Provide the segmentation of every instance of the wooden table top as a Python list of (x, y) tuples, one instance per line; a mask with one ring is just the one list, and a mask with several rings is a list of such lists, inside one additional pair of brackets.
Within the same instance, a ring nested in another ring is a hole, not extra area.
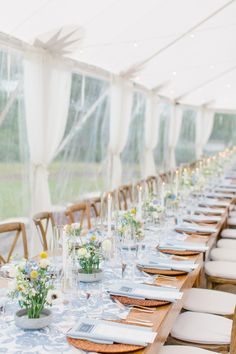
[[(129, 313), (128, 319), (132, 319), (134, 317), (146, 320), (150, 320), (153, 324), (153, 330), (158, 333), (154, 343), (149, 345), (143, 350), (137, 351), (136, 353), (154, 354), (158, 354), (161, 348), (165, 343), (177, 317), (181, 311), (183, 304), (185, 292), (193, 287), (199, 280), (203, 271), (204, 262), (203, 257), (204, 259), (203, 252), (198, 255), (192, 256), (188, 256), (188, 260), (195, 260), (199, 265), (199, 267), (193, 271), (185, 275), (179, 276), (178, 275), (174, 281), (164, 279), (158, 280), (157, 284), (167, 285), (174, 285), (183, 292), (183, 296), (181, 300), (179, 300), (174, 303), (156, 308), (154, 313), (150, 314), (139, 312), (134, 309)], [(220, 233), (226, 222), (228, 211), (227, 209), (222, 216), (221, 221), (217, 225), (217, 231), (209, 236), (189, 236), (188, 240), (191, 242), (199, 242), (207, 244), (209, 247), (208, 255), (204, 256), (208, 259), (211, 248), (215, 245)]]
[[(127, 320), (137, 317), (144, 320), (150, 320), (153, 324), (153, 330), (158, 333), (154, 343), (149, 345), (143, 350), (137, 351), (138, 354), (158, 354), (161, 348), (166, 341), (175, 321), (183, 306), (185, 292), (193, 287), (195, 283), (197, 283), (203, 270), (204, 260), (203, 252), (198, 255), (186, 257), (190, 260), (194, 260), (200, 265), (195, 270), (185, 275), (174, 277), (177, 278), (173, 280), (163, 279), (157, 279), (157, 285), (174, 285), (184, 293), (182, 299), (177, 301), (174, 303), (156, 308), (152, 314), (144, 313), (134, 309), (130, 313)], [(189, 236), (187, 240), (191, 242), (199, 242), (207, 244), (210, 249), (214, 246), (216, 242), (221, 230), (225, 224), (228, 213), (228, 208), (222, 216), (222, 220), (217, 224), (217, 231), (209, 236), (202, 236), (198, 237), (195, 235)], [(8, 287), (9, 280), (0, 278), (0, 287)]]

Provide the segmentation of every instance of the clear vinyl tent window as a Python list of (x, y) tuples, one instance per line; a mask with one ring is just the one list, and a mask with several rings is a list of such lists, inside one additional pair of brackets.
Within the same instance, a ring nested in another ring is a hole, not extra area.
[(106, 176), (107, 150), (109, 139), (109, 83), (105, 81), (73, 73), (72, 82), (70, 104), (66, 129), (56, 157), (50, 167), (50, 174), (49, 181), (52, 199), (53, 204), (73, 202), (80, 200), (87, 197), (91, 194), (97, 194), (106, 189)]
[(158, 143), (155, 149), (154, 150), (154, 154), (155, 162), (158, 168), (158, 172), (164, 171), (167, 168), (166, 163), (168, 156), (168, 146), (167, 148), (168, 140), (168, 132), (170, 116), (170, 106), (168, 103), (163, 101), (161, 103), (159, 128), (159, 134)]
[(204, 153), (210, 155), (222, 150), (235, 144), (236, 144), (236, 115), (230, 114), (226, 114), (216, 113), (214, 117), (214, 123), (211, 135), (209, 139), (207, 144), (204, 149)]
[(144, 159), (144, 126), (146, 102), (145, 96), (140, 92), (134, 92), (133, 96), (132, 115), (129, 130), (128, 138), (124, 149), (121, 154), (122, 168), (122, 184), (134, 182), (141, 179), (142, 173), (142, 166)]
[(30, 211), (30, 199), (29, 176), (29, 151), (27, 138), (25, 117), (24, 108), (23, 83), (23, 67), (22, 56), (16, 52), (10, 52), (0, 49), (0, 220), (11, 217), (28, 216)]
[(193, 110), (188, 109), (184, 109), (183, 112), (182, 126), (181, 127), (180, 135), (177, 146), (176, 147), (176, 161), (177, 165), (194, 161), (196, 159), (195, 148), (196, 123), (196, 120), (197, 112)]

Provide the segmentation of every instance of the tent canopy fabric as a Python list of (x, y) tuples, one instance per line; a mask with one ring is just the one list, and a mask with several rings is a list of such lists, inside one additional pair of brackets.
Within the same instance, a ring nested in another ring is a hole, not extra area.
[(198, 106), (205, 106), (214, 110), (236, 110), (236, 102), (234, 93), (236, 89), (236, 48), (235, 44), (236, 32), (236, 0), (87, 0), (0, 0), (0, 43), (16, 43), (15, 39), (21, 40), (26, 44), (46, 49), (54, 54), (75, 60), (80, 65), (85, 64), (96, 68), (97, 72), (108, 76), (117, 75), (131, 80), (141, 87), (154, 91), (160, 96), (185, 105)]

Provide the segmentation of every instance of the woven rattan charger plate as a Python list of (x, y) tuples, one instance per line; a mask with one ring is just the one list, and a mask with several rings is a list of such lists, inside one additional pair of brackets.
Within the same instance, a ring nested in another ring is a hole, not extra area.
[(121, 303), (125, 305), (138, 306), (153, 307), (157, 307), (165, 305), (170, 303), (169, 301), (145, 299), (138, 299), (126, 297), (127, 296), (110, 295), (112, 299), (116, 299), (117, 300)]
[[(189, 231), (185, 231), (184, 230), (184, 234), (188, 235), (203, 236), (211, 236), (212, 233), (206, 232), (198, 232), (194, 231), (194, 232)], [(183, 233), (181, 230), (176, 229), (176, 232), (181, 233)]]
[(187, 273), (186, 271), (176, 270), (156, 269), (158, 268), (147, 268), (138, 266), (138, 269), (147, 273), (154, 274), (167, 275), (171, 275), (175, 276), (176, 275), (183, 275)]
[(202, 252), (198, 251), (184, 250), (180, 250), (164, 249), (159, 249), (159, 251), (163, 253), (175, 255), (182, 256), (190, 256), (197, 255)]
[(117, 343), (113, 344), (103, 344), (91, 342), (86, 340), (78, 339), (67, 337), (67, 340), (69, 344), (79, 349), (91, 352), (106, 353), (124, 353), (131, 352), (139, 350), (143, 348), (142, 346), (138, 346), (126, 344), (121, 344)]

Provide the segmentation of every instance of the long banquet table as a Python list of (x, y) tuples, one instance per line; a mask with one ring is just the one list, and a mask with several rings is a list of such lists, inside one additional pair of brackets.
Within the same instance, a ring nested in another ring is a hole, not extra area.
[[(62, 310), (56, 310), (54, 314), (54, 322), (50, 327), (39, 331), (23, 331), (14, 326), (14, 321), (11, 321), (7, 324), (0, 320), (0, 353), (21, 354), (29, 354), (60, 353), (77, 353), (82, 352), (70, 346), (66, 341), (65, 333), (61, 329), (64, 323), (66, 329), (68, 320), (72, 314), (74, 319), (78, 316), (82, 316), (79, 308), (65, 308)], [(157, 332), (155, 342), (137, 353), (157, 354), (167, 338), (175, 321), (183, 306), (184, 296), (183, 298), (169, 305), (162, 306), (158, 308), (152, 314), (138, 312), (138, 317), (144, 320), (150, 320), (153, 324), (153, 330)], [(177, 276), (175, 280), (161, 279), (157, 279), (158, 285), (174, 285), (184, 293), (195, 285), (198, 286), (201, 281), (204, 261), (204, 253), (194, 256), (188, 256), (189, 259), (196, 261), (200, 265), (195, 270), (185, 275)], [(211, 248), (214, 246), (221, 230), (225, 225), (228, 212), (228, 208), (226, 208), (221, 220), (217, 225), (217, 231), (209, 236), (189, 236), (189, 241), (206, 243)], [(127, 320), (137, 317), (137, 310), (132, 309), (128, 315)], [(7, 281), (0, 278), (0, 288), (6, 287)]]
[[(154, 314), (147, 314), (143, 315), (143, 318), (151, 320), (154, 324), (153, 329), (158, 333), (154, 343), (148, 346), (144, 350), (137, 352), (140, 353), (157, 354), (162, 346), (166, 341), (169, 334), (178, 315), (183, 307), (184, 295), (183, 295), (182, 299), (177, 301), (174, 303), (157, 308)], [(217, 231), (209, 236), (191, 237), (190, 235), (190, 241), (196, 242), (197, 238), (201, 242), (206, 242), (205, 239), (208, 240), (206, 244), (210, 247), (206, 255), (202, 253), (196, 256), (188, 256), (189, 259), (193, 260), (200, 265), (193, 271), (185, 275), (177, 276), (177, 280), (174, 285), (182, 292), (184, 293), (195, 285), (199, 286), (202, 281), (202, 275), (204, 262), (204, 258), (208, 258), (210, 251), (215, 244), (220, 233), (222, 229), (226, 223), (228, 212), (227, 208), (225, 212), (222, 216), (221, 221), (217, 225)], [(129, 319), (135, 314), (135, 310), (132, 310)], [(168, 283), (168, 280), (162, 281), (163, 285)], [(171, 280), (170, 283), (174, 283)]]

